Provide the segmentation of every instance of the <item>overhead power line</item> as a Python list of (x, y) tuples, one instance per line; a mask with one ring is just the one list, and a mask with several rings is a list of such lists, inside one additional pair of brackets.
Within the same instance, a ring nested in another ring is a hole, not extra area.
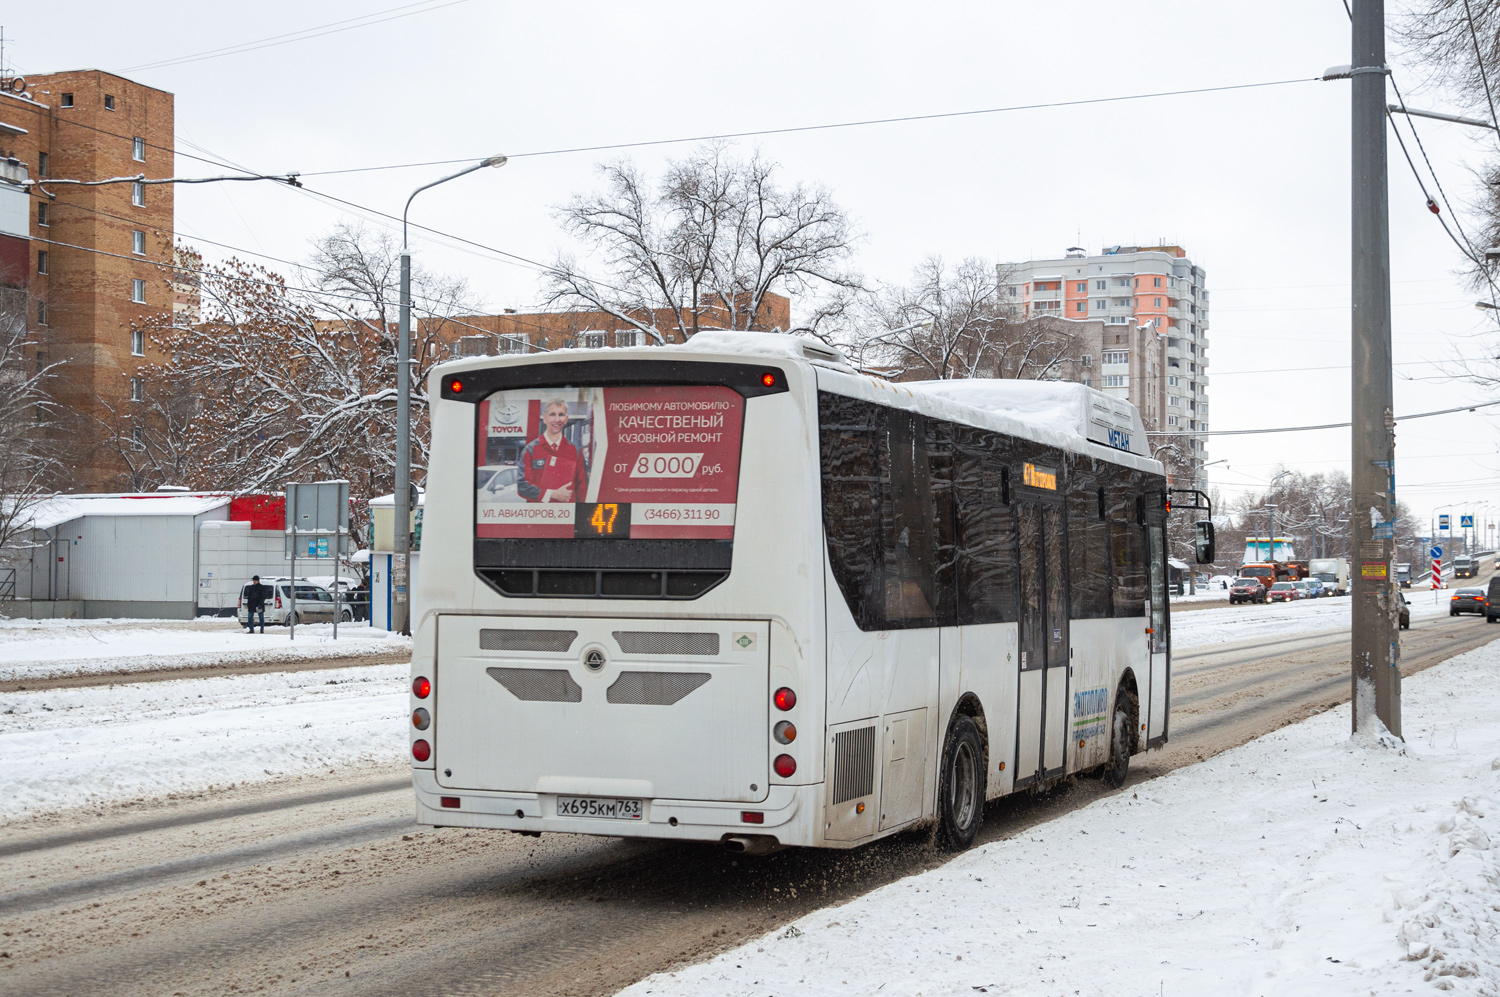
[[(434, 0), (415, 2), (360, 16), (266, 38), (236, 44), (192, 54), (124, 68), (121, 72), (134, 72), (162, 68), (247, 52), (314, 38), (429, 12), (467, 2), (469, 0), (450, 0), (433, 6)], [(409, 10), (414, 7), (424, 8), (419, 10)]]
[[(1082, 106), (1128, 101), (1271, 87), (1317, 81), (1317, 78), (1297, 78), (1261, 82), (1036, 103), (834, 122), (612, 143), (598, 144), (506, 153), (512, 159), (612, 151), (668, 145), (739, 139), (871, 126), (919, 122), (1035, 110)], [(317, 176), (446, 165), (475, 161), (484, 157), (477, 155), (456, 159), (306, 172), (301, 176)]]
[[(1148, 433), (1153, 437), (1191, 437), (1241, 435), (1249, 435), (1348, 428), (1352, 425), (1349, 421), (1329, 424), (1255, 429)], [(1451, 408), (1395, 417), (1397, 423), (1446, 414), (1471, 411), (1500, 404), (1500, 400), (1496, 400)]]

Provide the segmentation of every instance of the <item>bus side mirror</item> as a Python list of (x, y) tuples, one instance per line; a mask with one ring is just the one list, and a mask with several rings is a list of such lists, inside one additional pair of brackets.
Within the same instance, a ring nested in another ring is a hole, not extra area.
[(1209, 520), (1201, 520), (1195, 523), (1195, 538), (1194, 543), (1196, 564), (1209, 564), (1215, 560), (1215, 539), (1214, 524)]

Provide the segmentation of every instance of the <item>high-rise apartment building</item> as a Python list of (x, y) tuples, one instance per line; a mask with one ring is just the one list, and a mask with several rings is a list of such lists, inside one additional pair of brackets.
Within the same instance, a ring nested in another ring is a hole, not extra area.
[[(173, 187), (131, 181), (132, 176), (153, 179), (173, 176), (174, 95), (95, 69), (6, 79), (0, 89), (0, 159), (7, 163), (1, 179), (37, 182), (25, 186), (25, 225), (7, 225), (4, 234), (28, 242), (23, 286), (27, 302), (27, 324), (39, 363), (61, 363), (54, 394), (66, 416), (65, 430), (77, 456), (70, 484), (79, 490), (108, 490), (120, 468), (108, 447), (93, 444), (119, 434), (130, 440), (131, 405), (142, 389), (138, 369), (151, 360), (151, 345), (131, 325), (149, 312), (173, 309), (174, 289), (162, 265), (172, 263), (174, 251)], [(92, 186), (45, 182), (49, 179), (91, 181), (124, 177), (124, 182)], [(9, 247), (4, 258), (20, 257)]]
[[(1020, 319), (1052, 318), (1080, 323), (1077, 334), (1089, 344), (1098, 338), (1098, 352), (1086, 364), (1067, 365), (1064, 374), (1133, 401), (1150, 433), (1206, 432), (1209, 428), (1208, 371), (1209, 294), (1204, 270), (1193, 263), (1182, 246), (1164, 245), (1150, 247), (1113, 246), (1091, 256), (1083, 248), (1070, 248), (1064, 257), (998, 266), (1001, 291)], [(1175, 437), (1200, 483), (1206, 452), (1203, 438)]]

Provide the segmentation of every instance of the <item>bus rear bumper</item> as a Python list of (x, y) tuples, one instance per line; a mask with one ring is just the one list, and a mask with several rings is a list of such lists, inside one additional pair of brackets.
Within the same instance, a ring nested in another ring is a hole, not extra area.
[(641, 820), (557, 816), (555, 795), (543, 793), (510, 793), (449, 789), (439, 786), (433, 769), (412, 768), (416, 823), (437, 827), (485, 828), (533, 833), (550, 832), (699, 841), (718, 841), (749, 836), (774, 837), (779, 845), (822, 845), (818, 832), (825, 791), (823, 784), (804, 786), (772, 785), (765, 799), (757, 803), (646, 799)]

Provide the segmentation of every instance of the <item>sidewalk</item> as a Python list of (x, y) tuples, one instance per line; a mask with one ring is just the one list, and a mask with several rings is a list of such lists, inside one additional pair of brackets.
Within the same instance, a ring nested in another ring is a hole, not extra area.
[(828, 908), (702, 965), (652, 977), (624, 991), (628, 995), (866, 995), (1081, 994), (1116, 995), (1287, 994), (1500, 993), (1500, 643), (1494, 643), (1406, 680), (1403, 699), (1406, 743), (1349, 735), (1349, 708), (1341, 707), (1200, 763), (1145, 782), (1013, 838), (967, 852), (941, 868), (893, 884), (841, 907)]

